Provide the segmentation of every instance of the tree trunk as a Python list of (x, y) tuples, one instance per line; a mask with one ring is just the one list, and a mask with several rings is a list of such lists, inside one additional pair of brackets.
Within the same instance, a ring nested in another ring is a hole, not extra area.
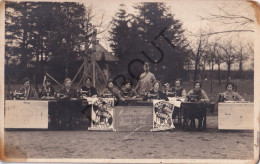
[(213, 66), (214, 66), (212, 61), (211, 70), (211, 94), (213, 91)]
[(228, 71), (227, 78), (227, 84), (229, 82), (230, 78), (230, 72), (231, 66), (231, 62), (229, 62), (227, 63), (228, 67)]
[(239, 63), (239, 78), (242, 79), (243, 77), (242, 75), (243, 71), (242, 73), (243, 70), (242, 65), (243, 67), (243, 62), (241, 60)]
[(220, 68), (220, 64), (218, 64), (218, 84), (221, 85), (221, 75)]
[(197, 67), (198, 65), (198, 61), (196, 59), (195, 64), (194, 76), (193, 81), (196, 81), (197, 79), (197, 75), (198, 71)]

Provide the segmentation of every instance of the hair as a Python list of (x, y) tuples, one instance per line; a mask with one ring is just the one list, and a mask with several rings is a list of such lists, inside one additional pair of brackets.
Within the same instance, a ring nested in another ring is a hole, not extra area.
[(153, 84), (153, 88), (155, 84), (158, 83), (160, 88), (160, 81), (155, 81)]
[(127, 80), (122, 84), (125, 85), (129, 83), (131, 86), (131, 82), (128, 80)]
[(91, 80), (89, 81), (92, 82), (92, 78), (91, 77), (87, 77), (85, 81), (86, 82), (87, 80)]
[(174, 82), (175, 85), (176, 81), (180, 81), (180, 85), (182, 85), (182, 80), (180, 79), (176, 79)]
[(67, 81), (71, 81), (71, 79), (70, 78), (66, 78), (64, 81), (65, 84)]
[(51, 79), (47, 78), (46, 77), (45, 84), (48, 82), (50, 82), (51, 84)]
[(107, 83), (106, 87), (108, 87), (109, 83), (112, 83), (114, 86), (114, 84), (113, 80), (108, 80)]
[(193, 86), (195, 89), (195, 86), (198, 82), (200, 84), (200, 88), (202, 88), (202, 83), (199, 81), (195, 81)]
[(29, 81), (30, 85), (31, 84), (31, 80), (27, 77), (26, 76), (23, 80), (23, 84), (28, 81)]
[(234, 83), (230, 82), (229, 82), (227, 83), (226, 84), (225, 88), (226, 90), (228, 86), (231, 85), (233, 90), (235, 89), (235, 87)]

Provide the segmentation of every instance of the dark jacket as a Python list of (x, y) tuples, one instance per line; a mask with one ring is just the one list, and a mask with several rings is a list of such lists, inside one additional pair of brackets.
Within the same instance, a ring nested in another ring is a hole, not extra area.
[(88, 92), (83, 94), (84, 95), (86, 95), (88, 97), (92, 97), (93, 95), (97, 95), (97, 92), (95, 87), (91, 86), (89, 87), (91, 88), (85, 87), (87, 86), (82, 86), (81, 90), (82, 88), (82, 91)]
[(150, 90), (149, 94), (150, 93), (151, 94), (149, 98), (147, 93), (147, 95), (144, 95), (146, 96), (142, 99), (145, 101), (147, 101), (149, 99), (154, 99), (161, 100), (162, 99), (168, 101), (168, 99), (164, 93), (160, 90), (158, 90), (158, 92), (153, 91), (155, 90)]
[(47, 92), (49, 92), (49, 96), (52, 97), (54, 96), (55, 92), (54, 88), (51, 86), (48, 88), (46, 86), (46, 90), (44, 86), (43, 85), (41, 92), (39, 93), (39, 97), (47, 96)]
[(71, 100), (69, 99), (73, 98), (79, 98), (77, 91), (75, 88), (70, 88), (69, 92), (68, 93), (65, 87), (60, 91), (61, 97), (61, 98), (65, 95), (69, 96), (65, 99)]
[(24, 86), (20, 88), (19, 91), (19, 92), (24, 94), (21, 96), (26, 98), (24, 99), (38, 99), (38, 96), (36, 90), (32, 87), (30, 85), (28, 92), (29, 94), (26, 95), (26, 88), (25, 90)]

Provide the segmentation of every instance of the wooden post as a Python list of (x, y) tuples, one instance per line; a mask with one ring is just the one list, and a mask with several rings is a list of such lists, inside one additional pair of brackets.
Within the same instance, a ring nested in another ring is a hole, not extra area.
[(92, 73), (93, 85), (95, 88), (96, 80), (95, 78), (96, 74), (95, 68), (96, 62), (96, 46), (97, 40), (96, 42), (97, 29), (94, 29), (92, 40), (92, 49), (93, 49), (91, 58), (92, 66)]

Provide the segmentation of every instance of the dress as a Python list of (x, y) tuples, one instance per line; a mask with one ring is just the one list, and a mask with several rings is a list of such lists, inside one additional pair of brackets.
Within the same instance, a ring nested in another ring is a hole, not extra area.
[(95, 87), (91, 86), (89, 88), (86, 86), (82, 86), (81, 90), (82, 88), (82, 92), (83, 91), (87, 92), (82, 94), (85, 95), (88, 97), (91, 97), (95, 95), (97, 95), (97, 91)]
[(49, 96), (52, 97), (54, 96), (55, 92), (54, 88), (52, 86), (48, 87), (45, 88), (43, 85), (41, 92), (39, 94), (40, 97), (47, 96), (47, 93), (49, 93)]
[(222, 93), (224, 100), (225, 101), (240, 101), (244, 99), (243, 97), (238, 94), (238, 93), (233, 91), (229, 92), (230, 91), (226, 91)]
[(152, 88), (149, 93), (150, 93), (150, 97), (148, 97), (148, 93), (143, 99), (145, 101), (146, 101), (150, 99), (152, 99), (163, 100), (161, 99), (168, 101), (168, 99), (164, 93), (160, 90), (157, 91), (159, 92), (155, 92)]
[(135, 89), (137, 93), (143, 96), (143, 94), (144, 96), (146, 92), (149, 92), (153, 85), (153, 84), (156, 80), (155, 75), (148, 71), (147, 73), (145, 72), (141, 74), (137, 85)]
[(27, 90), (24, 86), (20, 88), (19, 91), (21, 94), (22, 92), (22, 96), (20, 97), (23, 97), (28, 100), (29, 99), (38, 99), (38, 96), (36, 90), (32, 87), (30, 86)]
[(190, 101), (198, 101), (202, 99), (208, 101), (209, 101), (209, 100), (208, 96), (207, 96), (205, 91), (201, 89), (197, 90), (193, 89), (190, 91), (189, 91), (187, 96), (189, 97)]
[(121, 88), (121, 92), (124, 98), (125, 97), (133, 97), (137, 95), (136, 91), (134, 89), (130, 88), (123, 87)]

